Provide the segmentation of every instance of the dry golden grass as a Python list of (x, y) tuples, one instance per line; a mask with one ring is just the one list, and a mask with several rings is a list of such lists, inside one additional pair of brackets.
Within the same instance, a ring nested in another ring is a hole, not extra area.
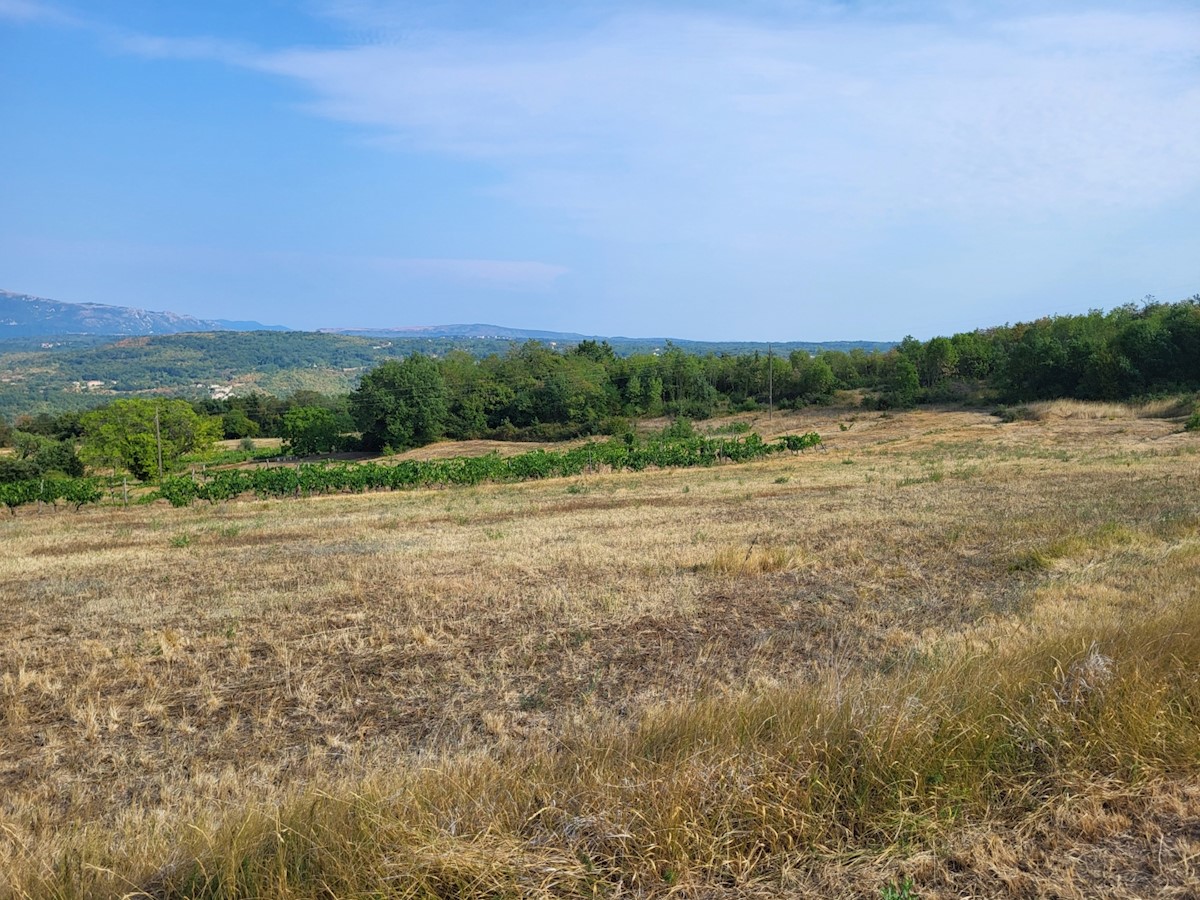
[(755, 420), (764, 434), (820, 429), (829, 451), (706, 470), (629, 473), (514, 485), (168, 509), (164, 506), (16, 515), (0, 525), (0, 896), (403, 896), (646, 894), (871, 896), (907, 874), (923, 896), (1194, 896), (1200, 810), (1197, 665), (1200, 661), (1200, 444), (1170, 421), (1084, 417), (1005, 425), (975, 412), (875, 414), (825, 410)]
[(1066, 399), (1031, 403), (1028, 407), (1037, 419), (1061, 418), (1066, 419), (1157, 419), (1187, 416), (1193, 405), (1185, 398), (1169, 397), (1135, 403), (1095, 402)]
[[(277, 449), (282, 447), (283, 442), (281, 438), (250, 438), (254, 449)], [(227, 439), (225, 440), (217, 441), (214, 446), (219, 450), (226, 451), (234, 451), (242, 449), (242, 444), (244, 439)]]
[(583, 443), (588, 439), (564, 442), (502, 441), (482, 440), (460, 441), (444, 441), (406, 451), (395, 456), (395, 460), (410, 459), (420, 460), (443, 459), (464, 456), (480, 456), (490, 453), (497, 453), (502, 456), (510, 456), (530, 452), (537, 449), (558, 450)]

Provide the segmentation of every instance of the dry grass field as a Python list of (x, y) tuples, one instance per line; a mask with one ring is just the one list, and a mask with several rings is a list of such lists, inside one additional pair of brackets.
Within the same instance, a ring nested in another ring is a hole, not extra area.
[(829, 449), (749, 464), (455, 489), (194, 506), (22, 511), (0, 524), (0, 897), (906, 896), (932, 897), (1200, 897), (1200, 437), (1144, 410), (1116, 406), (1095, 414), (1045, 407), (1034, 420), (1004, 424), (982, 413), (819, 411), (753, 419), (763, 435), (820, 430)]

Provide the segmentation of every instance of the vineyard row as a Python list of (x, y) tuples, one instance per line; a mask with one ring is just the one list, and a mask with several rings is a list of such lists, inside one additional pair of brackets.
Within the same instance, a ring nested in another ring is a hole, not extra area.
[[(633, 445), (617, 440), (585, 445), (562, 451), (537, 450), (505, 458), (497, 454), (436, 460), (405, 460), (389, 466), (373, 463), (343, 464), (306, 464), (266, 468), (221, 470), (200, 476), (183, 475), (167, 476), (159, 485), (158, 495), (178, 507), (187, 506), (196, 500), (226, 501), (251, 493), (260, 498), (270, 498), (519, 481), (555, 477), (567, 477), (603, 470), (615, 471), (709, 466), (722, 462), (744, 462), (787, 451), (795, 452), (818, 446), (822, 440), (817, 433), (787, 435), (769, 443), (752, 433), (742, 440), (701, 437)], [(55, 505), (62, 500), (79, 507), (102, 500), (103, 492), (95, 479), (45, 479), (0, 485), (0, 502), (12, 511), (24, 504), (39, 502)]]

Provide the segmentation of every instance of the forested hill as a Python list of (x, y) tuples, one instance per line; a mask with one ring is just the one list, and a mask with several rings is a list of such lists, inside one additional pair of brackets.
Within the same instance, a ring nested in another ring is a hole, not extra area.
[(257, 391), (282, 397), (300, 390), (342, 394), (352, 389), (362, 372), (384, 360), (411, 352), (385, 341), (307, 332), (212, 332), (128, 338), (98, 345), (67, 343), (61, 345), (31, 348), (26, 342), (0, 342), (0, 417), (91, 408), (120, 395), (150, 391), (192, 397), (207, 397), (215, 393)]
[(924, 341), (908, 338), (883, 351), (871, 345), (774, 344), (770, 354), (762, 344), (670, 342), (639, 347), (586, 339), (575, 344), (466, 337), (370, 338), (307, 332), (224, 332), (131, 338), (100, 346), (68, 346), (0, 352), (0, 415), (8, 418), (91, 407), (142, 391), (214, 401), (257, 393), (283, 398), (302, 392), (344, 396), (357, 387), (363, 375), (388, 361), (418, 353), (433, 359), (453, 393), (479, 408), (461, 413), (479, 433), (509, 424), (517, 429), (552, 424), (587, 430), (612, 417), (666, 413), (702, 417), (720, 409), (827, 402), (837, 390), (858, 391), (864, 403), (884, 408), (943, 401), (990, 403), (1059, 398), (1118, 400), (1154, 394), (1200, 391), (1200, 298), (1173, 303), (1148, 303), (982, 329)]
[[(113, 396), (133, 392), (158, 391), (194, 397), (258, 391), (283, 397), (300, 390), (334, 394), (350, 392), (363, 372), (384, 361), (418, 352), (441, 358), (456, 350), (477, 358), (507, 354), (521, 343), (504, 337), (427, 336), (400, 338), (371, 338), (332, 333), (290, 332), (212, 332), (133, 337), (96, 345), (95, 338), (43, 345), (24, 339), (0, 341), (0, 417), (90, 408)], [(767, 344), (678, 342), (677, 348), (690, 353), (739, 354), (759, 350), (766, 356)], [(620, 356), (663, 353), (673, 346), (669, 341), (630, 341), (623, 346), (619, 341), (611, 349)], [(781, 358), (792, 349), (803, 347), (802, 352), (847, 347), (870, 348), (891, 346), (853, 342), (832, 344), (776, 344), (774, 353)], [(538, 344), (564, 351), (574, 344), (542, 340)]]

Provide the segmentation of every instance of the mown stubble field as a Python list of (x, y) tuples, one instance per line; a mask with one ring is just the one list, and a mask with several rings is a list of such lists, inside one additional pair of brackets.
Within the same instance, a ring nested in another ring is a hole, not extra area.
[[(762, 700), (908, 697), (914, 680), (992, 671), (1034, 647), (1061, 648), (1031, 680), (1059, 698), (1070, 688), (1092, 703), (1110, 677), (1101, 671), (1079, 688), (1071, 659), (1128, 674), (1151, 645), (1120, 643), (1143, 623), (1179, 619), (1162, 633), (1192, 633), (1200, 581), (1200, 440), (1173, 420), (1057, 406), (1037, 421), (1003, 424), (980, 412), (818, 412), (758, 418), (763, 434), (820, 430), (828, 451), (701, 470), (608, 474), (514, 485), (202, 506), (23, 511), (0, 525), (0, 896), (255, 895), (229, 877), (202, 888), (187, 866), (255, 843), (275, 813), (315, 796), (371, 797), (372, 809), (421, 807), (420, 838), (395, 838), (442, 861), (413, 875), (398, 862), (363, 862), (361, 895), (610, 894), (869, 896), (912, 876), (920, 896), (1196, 896), (1200, 889), (1200, 760), (1194, 759), (1196, 678), (1162, 701), (1169, 722), (1134, 727), (1109, 710), (1087, 725), (1104, 739), (1065, 738), (1085, 756), (1036, 772), (1039, 787), (1018, 802), (955, 796), (957, 818), (922, 812), (922, 825), (848, 827), (782, 818), (769, 838), (738, 842), (758, 825), (689, 821), (645, 851), (612, 842), (642, 826), (609, 827), (603, 840), (583, 834), (598, 812), (545, 825), (544, 809), (569, 807), (571, 778), (546, 773), (581, 754), (578, 796), (605, 789), (594, 751), (664, 724), (705, 749), (725, 745), (728, 772), (759, 751), (721, 726)], [(350, 896), (352, 883), (292, 876), (255, 881), (262, 896)], [(755, 790), (723, 781), (719, 758), (687, 789)], [(532, 877), (522, 861), (553, 846), (559, 874)], [(449, 814), (456, 777), (476, 802), (472, 815)], [(633, 792), (607, 798), (646, 823)], [(487, 813), (483, 799), (499, 784), (505, 793)], [(1050, 704), (1072, 716), (1084, 701)], [(662, 794), (651, 805), (689, 807)]]

